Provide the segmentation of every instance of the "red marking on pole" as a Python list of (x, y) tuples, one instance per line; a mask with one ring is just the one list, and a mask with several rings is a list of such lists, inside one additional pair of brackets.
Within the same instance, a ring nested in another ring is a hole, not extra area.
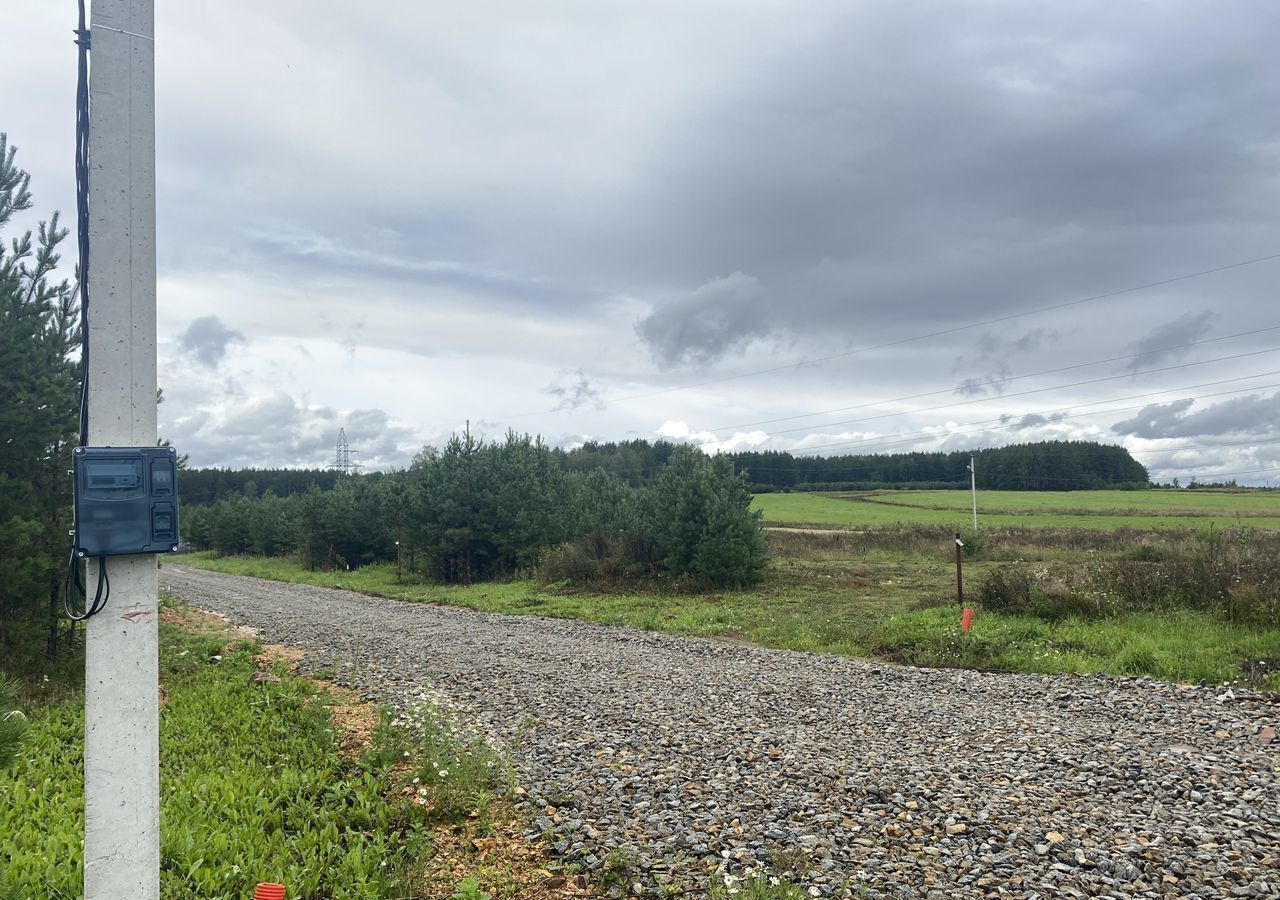
[(285, 896), (285, 888), (283, 885), (274, 883), (259, 883), (256, 888), (253, 896), (253, 900), (284, 900)]
[(970, 632), (971, 624), (973, 610), (970, 608), (964, 608), (962, 612), (962, 617), (961, 626), (962, 632)]
[(131, 622), (135, 622), (140, 618), (145, 618), (151, 615), (150, 611), (144, 610), (136, 610), (122, 615), (121, 618), (125, 619)]

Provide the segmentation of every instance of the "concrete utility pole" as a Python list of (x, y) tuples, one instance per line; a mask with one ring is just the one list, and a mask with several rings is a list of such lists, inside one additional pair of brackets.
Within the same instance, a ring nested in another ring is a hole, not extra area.
[(973, 525), (975, 532), (977, 528), (976, 484), (976, 476), (975, 457), (971, 456), (971, 460), (968, 468), (971, 476), (971, 486)]
[[(89, 446), (154, 446), (157, 438), (154, 65), (154, 0), (93, 0), (91, 13), (90, 146), (89, 379)], [(155, 555), (117, 556), (109, 559), (110, 598), (107, 608), (87, 622), (86, 653), (84, 894), (87, 900), (159, 900), (157, 569)], [(86, 583), (96, 584), (98, 562), (90, 562)]]

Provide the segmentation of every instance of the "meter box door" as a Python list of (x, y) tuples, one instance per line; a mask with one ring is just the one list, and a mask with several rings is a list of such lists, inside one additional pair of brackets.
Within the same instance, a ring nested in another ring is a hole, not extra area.
[(173, 448), (155, 447), (134, 448), (80, 447), (73, 452), (75, 491), (75, 548), (78, 557), (98, 557), (173, 552), (178, 549), (177, 453)]

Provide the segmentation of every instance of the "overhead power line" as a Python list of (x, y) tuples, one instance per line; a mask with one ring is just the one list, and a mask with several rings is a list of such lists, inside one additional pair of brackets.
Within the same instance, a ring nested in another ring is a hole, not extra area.
[[(1173, 346), (1154, 349), (1046, 370), (982, 382), (971, 386), (975, 388), (1007, 384), (1013, 381), (1076, 370), (1119, 361), (1137, 359), (1141, 357), (1187, 349), (1192, 347), (1280, 330), (1280, 325), (1276, 325)], [(712, 432), (734, 428), (743, 428), (772, 423), (807, 418), (933, 396), (956, 393), (954, 386), (931, 391), (807, 413), (719, 426), (707, 430)], [(1121, 377), (1134, 376), (1145, 373), (1140, 372), (1130, 372)]]
[(1218, 480), (1246, 475), (1259, 474), (1269, 472), (1280, 472), (1280, 467), (1269, 467), (1265, 468), (1245, 471), (1221, 473), (1203, 474), (1191, 474), (1192, 480), (1211, 479)]
[(1172, 453), (1195, 450), (1214, 449), (1226, 447), (1266, 445), (1280, 443), (1280, 438), (1268, 439), (1260, 439), (1236, 441), (1177, 447), (1137, 449), (1126, 448), (1130, 454), (1149, 454)]
[[(621, 403), (786, 371), (971, 330), (1017, 319), (1113, 298), (1280, 259), (1279, 252), (1177, 275), (1132, 286), (992, 318), (876, 344), (867, 345), (828, 355), (802, 358), (785, 364), (664, 388), (599, 400), (600, 406), (606, 407)], [(541, 415), (559, 414), (575, 408), (562, 405), (539, 410), (501, 415), (493, 418), (497, 422), (505, 422)]]
[[(758, 451), (750, 449), (725, 451), (728, 455), (771, 452), (786, 453), (797, 459), (824, 459), (811, 451), (823, 449), (845, 449), (853, 451), (852, 455), (875, 455), (882, 448), (916, 444), (923, 440), (965, 436), (1024, 427), (1017, 421), (1010, 422), (1007, 416), (973, 422), (943, 430), (936, 428), (886, 434), (874, 437), (790, 450), (767, 449)], [(1070, 419), (1107, 415), (1145, 408), (1145, 403), (1070, 414), (1061, 414), (1069, 410), (1130, 399), (1145, 398), (1254, 379), (1280, 375), (1280, 370), (1276, 370), (1140, 394), (1028, 413), (1034, 416), (1055, 416), (1048, 423), (1053, 424)], [(1280, 388), (1280, 381), (1223, 391), (1177, 397), (1164, 402), (1191, 401)], [(806, 472), (807, 468), (751, 465), (751, 471), (781, 471)], [(1160, 452), (1206, 448), (1202, 447), (1178, 447), (1129, 452)], [(641, 474), (653, 474), (662, 470), (662, 465), (638, 469)], [(1237, 442), (1241, 445), (1273, 443), (1269, 440)]]
[(824, 356), (807, 358), (791, 363), (659, 390), (620, 397), (608, 402), (621, 402), (655, 396), (788, 370), (939, 337), (1009, 321), (1019, 318), (1068, 308), (1137, 292), (1274, 260), (1280, 259), (1280, 253), (1275, 253), (1141, 284), (1059, 303), (886, 342), (859, 347), (854, 349)]
[[(1024, 427), (1021, 421), (1011, 421), (1008, 415), (991, 419), (981, 420), (943, 429), (936, 427), (906, 432), (889, 433), (870, 437), (788, 450), (767, 449), (758, 451), (750, 449), (724, 451), (729, 454), (767, 452), (789, 453), (795, 459), (819, 459), (818, 450), (851, 450), (853, 455), (873, 455), (882, 448), (919, 444), (921, 440), (959, 437)], [(1073, 413), (1067, 411), (1135, 399), (1145, 399), (1197, 389), (1280, 375), (1280, 369), (1237, 377), (1187, 385), (1121, 397), (1030, 412), (1016, 418), (1020, 420), (1028, 416), (1045, 416), (1049, 425), (1071, 419), (1108, 415), (1142, 409), (1151, 404), (1146, 403)], [(1280, 381), (1223, 391), (1179, 396), (1161, 402), (1168, 403), (1199, 400), (1280, 388)], [(662, 470), (662, 465), (638, 469), (641, 474), (653, 474)], [(1159, 452), (1183, 449), (1202, 449), (1188, 447), (1184, 448), (1163, 448), (1133, 452)], [(769, 467), (769, 471), (807, 471), (807, 469)], [(1240, 444), (1263, 443), (1268, 441), (1245, 441)], [(750, 466), (752, 470), (766, 470), (758, 466)]]
[[(1102, 383), (1127, 378), (1144, 376), (1277, 352), (1280, 348), (1269, 348), (1261, 350), (1147, 370), (1139, 373), (1129, 373), (1041, 388), (1004, 395), (997, 399), (1002, 400), (1076, 387)], [(904, 415), (910, 415), (990, 402), (995, 398), (982, 397), (977, 399), (946, 404), (921, 409), (887, 413), (856, 419), (824, 423), (763, 433), (766, 437), (771, 437), (803, 431), (842, 426)]]
[[(1072, 410), (1135, 399), (1149, 398), (1204, 387), (1210, 387), (1258, 378), (1280, 375), (1279, 370), (1189, 385), (1179, 388), (1165, 389), (1103, 400), (1065, 406), (1025, 413), (1015, 417), (1007, 414), (995, 418), (966, 423), (955, 427), (990, 426), (963, 432), (949, 432), (964, 434), (990, 430), (1015, 429), (1022, 426), (1020, 421), (1009, 421), (1014, 418), (1021, 420), (1029, 416), (1054, 417), (1053, 421), (1099, 415), (1104, 415), (1144, 408), (1147, 403), (1067, 415), (1059, 415)], [(795, 450), (793, 454), (825, 449), (852, 448), (860, 444), (876, 444), (886, 437), (939, 436), (938, 426), (908, 432), (901, 432), (860, 439), (846, 439), (825, 444), (813, 445)], [(1197, 400), (1280, 387), (1278, 384), (1256, 385), (1233, 390), (1176, 398), (1161, 402), (1170, 403), (1185, 400)]]

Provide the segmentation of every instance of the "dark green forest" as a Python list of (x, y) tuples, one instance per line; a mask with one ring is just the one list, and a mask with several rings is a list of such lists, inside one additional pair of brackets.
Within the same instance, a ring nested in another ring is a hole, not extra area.
[[(978, 488), (1012, 490), (1072, 490), (1116, 488), (1127, 489), (1149, 487), (1147, 471), (1123, 447), (1086, 442), (1042, 442), (971, 451), (818, 457), (798, 456), (780, 451), (726, 453), (737, 472), (745, 472), (753, 491), (792, 490), (935, 489), (969, 487), (968, 465), (971, 454), (977, 458)], [(312, 485), (329, 491), (343, 476), (331, 469), (197, 469), (183, 472), (183, 503), (203, 505), (241, 494), (251, 499), (270, 493), (282, 498), (303, 493)], [(574, 473), (606, 472), (636, 487), (650, 482), (662, 471), (680, 444), (637, 439), (623, 442), (590, 442), (570, 450), (554, 449), (550, 452), (556, 464)]]
[(563, 456), (531, 436), (510, 434), (503, 441), (487, 442), (466, 434), (454, 436), (443, 449), (425, 448), (406, 472), (344, 477), (328, 492), (313, 484), (306, 492), (283, 497), (270, 492), (252, 499), (243, 491), (209, 506), (186, 506), (181, 519), (186, 546), (224, 554), (299, 555), (308, 567), (331, 569), (397, 561), (406, 571), (444, 582), (469, 582), (535, 571), (548, 580), (596, 581), (602, 578), (682, 578), (716, 586), (739, 586), (757, 582), (766, 564), (765, 542), (747, 484), (726, 458), (712, 458), (691, 447), (674, 447), (664, 468), (640, 486), (603, 470), (575, 471), (564, 465)]
[(850, 490), (900, 488), (940, 489), (969, 487), (969, 458), (974, 457), (978, 489), (996, 490), (1057, 491), (1149, 487), (1148, 472), (1124, 447), (1079, 441), (1056, 441), (1021, 444), (973, 451), (919, 452), (879, 455), (812, 457), (774, 451), (738, 453), (729, 455), (739, 472), (745, 470), (755, 490)]
[(183, 504), (208, 505), (237, 494), (253, 499), (269, 493), (282, 497), (305, 493), (313, 484), (322, 490), (331, 490), (343, 475), (334, 469), (264, 469), (252, 468), (236, 470), (225, 468), (185, 469), (181, 476)]
[[(685, 577), (716, 585), (750, 584), (763, 572), (764, 548), (757, 519), (749, 512), (751, 490), (830, 490), (866, 486), (959, 487), (968, 485), (969, 453), (933, 453), (811, 458), (776, 452), (707, 456), (695, 448), (664, 442), (591, 443), (565, 452), (526, 435), (489, 443), (468, 434), (454, 437), (444, 449), (424, 449), (407, 471), (346, 477), (323, 471), (209, 470), (183, 473), (183, 535), (188, 547), (223, 554), (298, 555), (312, 568), (350, 567), (398, 560), (408, 571), (446, 582), (468, 582), (534, 571), (554, 581), (553, 570), (574, 581), (614, 577)], [(1146, 486), (1148, 473), (1121, 448), (1082, 442), (1054, 442), (976, 451), (980, 487), (1031, 490)], [(197, 502), (216, 495), (221, 499), (205, 507)]]

